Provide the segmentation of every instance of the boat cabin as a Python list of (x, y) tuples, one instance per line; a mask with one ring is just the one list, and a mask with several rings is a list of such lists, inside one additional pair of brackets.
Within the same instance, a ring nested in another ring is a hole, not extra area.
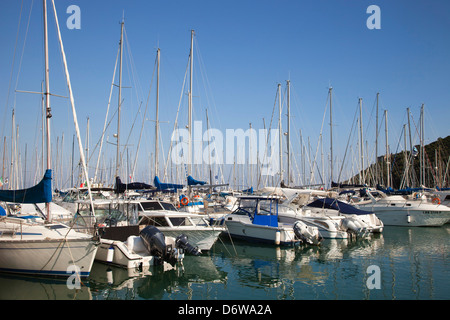
[(147, 200), (138, 202), (138, 211), (139, 215), (138, 219), (140, 228), (144, 226), (151, 225), (158, 227), (169, 227), (192, 226), (209, 226), (209, 222), (202, 216), (195, 214), (191, 214), (177, 210), (172, 203), (158, 200)]
[(253, 224), (260, 225), (270, 226), (274, 227), (278, 227), (278, 205), (280, 198), (276, 196), (238, 196), (239, 203), (239, 207), (232, 213), (239, 215), (248, 215), (252, 221)]

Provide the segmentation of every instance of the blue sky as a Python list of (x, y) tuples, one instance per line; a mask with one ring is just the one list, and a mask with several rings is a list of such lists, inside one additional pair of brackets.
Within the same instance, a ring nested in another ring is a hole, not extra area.
[[(157, 47), (161, 49), (160, 115), (163, 152), (167, 155), (188, 59), (191, 29), (195, 29), (194, 56), (194, 119), (205, 121), (205, 108), (209, 113), (211, 126), (221, 130), (253, 127), (263, 128), (263, 118), (268, 126), (273, 110), (278, 82), (285, 89), (286, 80), (291, 80), (291, 138), (297, 163), (299, 163), (299, 131), (310, 141), (312, 150), (316, 150), (324, 114), (323, 145), (325, 156), (329, 153), (329, 116), (326, 110), (328, 87), (333, 86), (333, 142), (335, 156), (342, 161), (359, 98), (363, 98), (363, 123), (369, 158), (374, 159), (375, 126), (375, 93), (380, 92), (380, 124), (383, 111), (388, 110), (389, 143), (392, 153), (402, 150), (402, 127), (406, 122), (406, 107), (410, 108), (414, 123), (418, 124), (421, 104), (425, 105), (426, 144), (448, 135), (450, 64), (448, 57), (450, 46), (450, 2), (444, 0), (426, 1), (341, 0), (297, 1), (203, 1), (127, 1), (123, 0), (107, 1), (61, 0), (56, 2), (81, 131), (85, 140), (87, 116), (90, 122), (90, 151), (99, 140), (105, 116), (120, 34), (120, 21), (124, 16), (126, 35), (123, 72), (124, 101), (121, 139), (125, 140), (136, 117), (128, 152), (131, 159), (135, 157), (137, 140), (151, 82)], [(0, 96), (2, 108), (2, 135), (10, 141), (12, 108), (16, 113), (16, 123), (19, 127), (22, 157), (27, 144), (27, 162), (30, 167), (37, 156), (40, 139), (39, 115), (40, 97), (32, 94), (15, 93), (13, 89), (39, 91), (43, 75), (42, 19), (41, 1), (34, 1), (25, 48), (23, 43), (32, 1), (24, 0), (17, 47), (13, 58), (21, 5), (21, 1), (5, 0), (1, 2)], [(53, 96), (51, 100), (53, 113), (52, 126), (53, 153), (64, 132), (63, 163), (70, 163), (73, 129), (68, 100)], [(50, 86), (53, 93), (67, 96), (61, 59), (58, 49), (52, 11), (49, 11), (50, 62)], [(145, 121), (143, 141), (139, 154), (140, 168), (137, 180), (148, 180), (149, 157), (154, 149), (154, 122)], [(77, 4), (81, 10), (81, 30), (69, 30), (66, 26), (67, 6)], [(381, 12), (381, 29), (369, 30), (366, 25), (367, 6), (379, 5)], [(146, 118), (154, 120), (155, 109), (154, 78)], [(184, 93), (179, 117), (180, 125), (187, 123), (187, 99)], [(113, 162), (114, 146), (108, 144), (105, 166)], [(384, 153), (384, 123), (379, 146), (379, 155)], [(117, 121), (112, 119), (108, 135), (111, 142)], [(110, 116), (117, 106), (117, 89), (112, 98)], [(351, 143), (356, 153), (357, 135), (353, 134)], [(352, 163), (348, 162), (346, 169), (351, 171)], [(141, 114), (135, 116), (141, 104)]]

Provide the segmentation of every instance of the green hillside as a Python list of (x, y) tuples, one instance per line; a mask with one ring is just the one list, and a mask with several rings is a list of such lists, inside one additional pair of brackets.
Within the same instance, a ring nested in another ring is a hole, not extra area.
[[(407, 187), (416, 187), (420, 186), (422, 180), (425, 187), (449, 187), (450, 173), (449, 163), (450, 157), (450, 135), (445, 138), (439, 138), (435, 141), (425, 146), (425, 164), (423, 168), (421, 176), (421, 150), (420, 145), (416, 145), (417, 154), (411, 156), (411, 151), (397, 153), (390, 155), (390, 186), (395, 189)], [(378, 157), (377, 166), (373, 164), (365, 170), (365, 183), (371, 186), (375, 186), (377, 184), (381, 184), (387, 186), (388, 182), (385, 156)], [(359, 174), (352, 178), (353, 183), (361, 183), (364, 181), (359, 181)], [(405, 175), (405, 163), (409, 163), (408, 170), (409, 174)], [(343, 183), (352, 183), (350, 180)]]

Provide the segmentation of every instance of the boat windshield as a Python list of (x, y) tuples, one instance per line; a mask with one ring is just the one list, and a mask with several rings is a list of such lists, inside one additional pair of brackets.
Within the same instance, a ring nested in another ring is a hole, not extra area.
[(139, 203), (141, 204), (143, 210), (146, 211), (166, 210), (173, 211), (177, 211), (177, 210), (170, 202), (150, 201), (144, 201)]
[(164, 209), (162, 205), (157, 201), (151, 201), (149, 202), (140, 202), (141, 205), (144, 211), (149, 211), (162, 210)]
[(174, 211), (178, 211), (177, 210), (174, 206), (173, 204), (166, 202), (161, 202), (162, 207), (166, 210)]
[(239, 207), (234, 213), (243, 215), (250, 214), (254, 214), (255, 212), (258, 214), (267, 215), (276, 214), (276, 202), (272, 199), (241, 199)]

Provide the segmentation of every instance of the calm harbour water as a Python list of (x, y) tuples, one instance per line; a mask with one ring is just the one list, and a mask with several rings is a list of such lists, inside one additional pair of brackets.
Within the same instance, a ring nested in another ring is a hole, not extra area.
[[(386, 227), (382, 234), (374, 235), (368, 240), (347, 241), (326, 239), (320, 247), (279, 248), (268, 246), (250, 245), (242, 242), (218, 241), (210, 253), (199, 257), (186, 256), (181, 269), (164, 271), (159, 266), (151, 269), (152, 275), (132, 275), (126, 270), (95, 262), (91, 274), (79, 290), (70, 290), (64, 280), (44, 279), (0, 275), (0, 300), (30, 299), (51, 300), (258, 300), (450, 300), (450, 262), (448, 254), (450, 247), (450, 224), (443, 227), (427, 228)], [(378, 283), (381, 288), (368, 288), (368, 282)], [(372, 273), (370, 266), (379, 267), (379, 273)]]

